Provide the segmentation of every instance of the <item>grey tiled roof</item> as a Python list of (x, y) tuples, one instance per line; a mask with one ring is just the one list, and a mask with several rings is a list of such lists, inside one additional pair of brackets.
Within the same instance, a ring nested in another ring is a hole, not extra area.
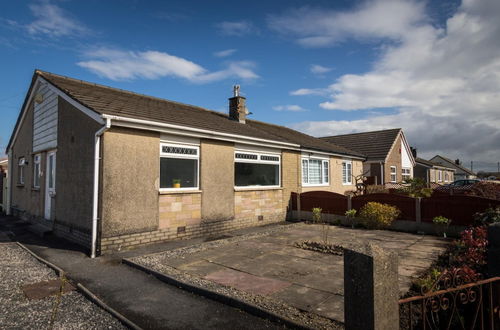
[(36, 73), (44, 78), (76, 101), (99, 114), (105, 114), (152, 121), (209, 130), (213, 131), (269, 140), (297, 144), (304, 148), (346, 155), (364, 157), (362, 153), (339, 146), (285, 127), (247, 119), (246, 124), (242, 124), (236, 121), (230, 120), (227, 114), (222, 113), (194, 106), (144, 95), (96, 84), (37, 70)]
[(357, 133), (333, 136), (323, 137), (321, 139), (328, 142), (359, 152), (367, 156), (367, 160), (384, 160), (389, 152), (395, 140), (398, 136), (402, 128), (395, 128), (397, 129), (392, 129), (377, 131)]
[[(432, 158), (433, 159), (437, 157), (439, 157), (446, 161), (445, 162), (449, 163), (449, 167), (455, 168), (459, 170), (470, 175), (477, 175), (469, 169), (461, 165), (457, 165), (454, 161), (448, 158), (444, 157), (440, 155), (437, 155)], [(442, 162), (438, 162), (434, 161), (436, 163), (442, 165), (440, 166), (445, 166)]]
[(439, 167), (449, 169), (454, 171), (455, 169), (452, 167), (451, 167), (437, 163), (427, 160), (421, 158), (417, 158), (415, 159), (416, 163), (419, 163), (425, 165), (429, 167)]

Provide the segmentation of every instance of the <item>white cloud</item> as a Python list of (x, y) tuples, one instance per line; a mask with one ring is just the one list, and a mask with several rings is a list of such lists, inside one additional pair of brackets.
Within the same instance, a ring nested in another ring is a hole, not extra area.
[(216, 57), (226, 57), (230, 56), (238, 50), (234, 49), (225, 49), (227, 50), (223, 50), (215, 52), (212, 54)]
[(277, 106), (272, 106), (273, 110), (278, 111), (287, 111), (298, 112), (307, 111), (307, 110), (298, 105), (279, 105)]
[(302, 88), (290, 92), (290, 95), (296, 96), (313, 95), (328, 95), (329, 91), (327, 88), (320, 88), (312, 89), (306, 88)]
[(272, 15), (268, 17), (268, 24), (270, 28), (286, 35), (292, 35), (298, 43), (304, 46), (315, 47), (331, 46), (348, 38), (367, 39), (380, 37), (398, 39), (403, 38), (407, 32), (422, 21), (425, 17), (424, 11), (425, 7), (423, 2), (398, 0), (379, 0), (377, 1), (366, 1), (351, 11), (337, 11), (306, 7), (289, 11), (283, 15)]
[(255, 65), (250, 61), (229, 62), (226, 68), (222, 70), (211, 72), (199, 65), (186, 59), (163, 52), (155, 51), (146, 51), (140, 52), (128, 51), (106, 48), (101, 48), (86, 53), (87, 60), (79, 62), (77, 64), (103, 77), (114, 80), (149, 79), (155, 79), (163, 77), (171, 77), (182, 78), (194, 82), (204, 83), (234, 77), (244, 79), (254, 79), (259, 77), (253, 70)]
[[(298, 21), (291, 32), (302, 45), (312, 46), (304, 40), (315, 35), (329, 40), (323, 44), (331, 46), (347, 38), (368, 39), (382, 43), (382, 52), (369, 72), (361, 74), (348, 74), (341, 76), (332, 84), (324, 89), (329, 91), (330, 99), (320, 104), (323, 109), (348, 111), (373, 110), (362, 119), (349, 121), (336, 121), (299, 123), (295, 127), (317, 136), (394, 127), (403, 127), (411, 143), (420, 149), (421, 155), (430, 156), (437, 153), (442, 153), (454, 158), (470, 159), (496, 162), (500, 151), (500, 117), (499, 113), (500, 95), (498, 88), (500, 81), (500, 2), (495, 0), (465, 0), (441, 27), (431, 24), (421, 4), (413, 1), (388, 1), (368, 1), (354, 11), (341, 13), (302, 9), (302, 17), (294, 16)], [(293, 92), (292, 95), (309, 95), (318, 89), (303, 88)], [(377, 109), (392, 108), (392, 114), (377, 115)], [(341, 18), (347, 15), (361, 26), (356, 27)], [(306, 32), (301, 32), (298, 27), (307, 27)], [(332, 25), (325, 27), (330, 18)], [(387, 15), (394, 17), (395, 21), (388, 19)], [(413, 9), (414, 15), (409, 14)], [(387, 12), (381, 11), (385, 7)]]
[(217, 28), (221, 34), (229, 36), (242, 36), (250, 34), (255, 32), (256, 30), (252, 23), (246, 20), (239, 21), (226, 21), (215, 24)]
[(29, 7), (32, 13), (36, 18), (33, 22), (25, 26), (25, 27), (30, 34), (35, 35), (44, 34), (53, 37), (57, 37), (79, 35), (84, 34), (89, 32), (88, 28), (77, 20), (73, 18), (71, 14), (59, 7), (47, 1), (48, 2), (43, 2), (31, 4)]
[(327, 67), (315, 64), (312, 64), (310, 68), (311, 73), (318, 75), (322, 75), (329, 72), (333, 70), (332, 68)]

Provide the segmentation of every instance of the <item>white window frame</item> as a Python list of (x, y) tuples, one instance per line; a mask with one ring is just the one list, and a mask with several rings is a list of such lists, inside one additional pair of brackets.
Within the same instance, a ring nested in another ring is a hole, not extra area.
[[(254, 163), (267, 164), (278, 165), (278, 185), (260, 185), (242, 186), (238, 186), (234, 185), (234, 189), (264, 189), (281, 188), (281, 155), (277, 153), (267, 152), (256, 152), (245, 150), (235, 150), (234, 155), (234, 163)], [(256, 156), (257, 159), (245, 159), (236, 157), (237, 154), (245, 154), (249, 155)], [(278, 161), (270, 160), (262, 160), (262, 156), (278, 157)], [(233, 174), (236, 175), (236, 173)]]
[(449, 175), (448, 171), (444, 171), (444, 182), (449, 182)]
[(437, 182), (442, 182), (442, 178), (443, 180), (442, 175), (442, 171), (440, 170), (438, 170), (438, 178)]
[[(330, 186), (330, 179), (331, 175), (330, 170), (330, 162), (329, 158), (314, 156), (305, 156), (303, 155), (301, 159), (301, 174), (302, 186), (310, 187), (319, 186)], [(321, 161), (321, 183), (310, 183), (310, 177), (309, 173), (310, 165), (310, 160), (316, 160)], [(304, 182), (304, 161), (308, 162), (307, 163), (307, 182)], [(325, 173), (324, 171), (325, 165), (328, 170), (328, 177), (326, 182), (325, 179)]]
[[(353, 176), (352, 173), (353, 172), (352, 167), (352, 160), (342, 160), (341, 177), (343, 186), (344, 185), (351, 185), (353, 184), (352, 177)], [(345, 163), (345, 167), (346, 173), (345, 172), (346, 177), (346, 181), (344, 181), (344, 165)], [(350, 175), (348, 175), (348, 164), (350, 168)]]
[(35, 154), (33, 158), (33, 188), (40, 188), (41, 170), (41, 154)]
[[(199, 145), (187, 144), (172, 143), (160, 142), (160, 157), (159, 162), (163, 158), (186, 159), (197, 159), (197, 167), (196, 171), (197, 179), (197, 183), (196, 187), (164, 188), (159, 187), (159, 190), (161, 192), (189, 191), (195, 191), (199, 190), (200, 180), (200, 149)], [(163, 152), (163, 148), (164, 146), (184, 148), (193, 149), (197, 149), (196, 155), (181, 154), (175, 153), (171, 153)], [(161, 181), (161, 171), (160, 169), (159, 178), (159, 185), (160, 187)]]
[[(390, 166), (390, 182), (393, 183), (397, 183), (397, 166)], [(393, 177), (394, 175), (394, 179), (393, 181)]]
[(402, 181), (406, 180), (407, 179), (411, 179), (411, 168), (403, 167), (402, 170)]
[(25, 183), (25, 168), (26, 162), (24, 157), (20, 157), (18, 163), (18, 184), (20, 185), (24, 185)]

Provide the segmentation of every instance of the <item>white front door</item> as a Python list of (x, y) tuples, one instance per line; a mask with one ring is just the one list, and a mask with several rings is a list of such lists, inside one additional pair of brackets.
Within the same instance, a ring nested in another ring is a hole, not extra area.
[(56, 169), (55, 171), (56, 163), (56, 155), (55, 150), (47, 153), (46, 167), (45, 194), (45, 219), (51, 220), (51, 212), (52, 198), (55, 194), (55, 179)]

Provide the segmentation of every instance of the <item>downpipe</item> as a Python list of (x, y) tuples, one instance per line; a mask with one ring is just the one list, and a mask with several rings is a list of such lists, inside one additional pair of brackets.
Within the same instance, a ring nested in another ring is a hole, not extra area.
[(101, 135), (111, 127), (111, 118), (105, 118), (106, 121), (104, 126), (95, 133), (94, 163), (94, 172), (93, 195), (92, 229), (91, 246), (91, 258), (95, 258), (97, 251), (97, 242), (98, 218), (99, 186), (100, 160), (101, 160), (100, 153)]

